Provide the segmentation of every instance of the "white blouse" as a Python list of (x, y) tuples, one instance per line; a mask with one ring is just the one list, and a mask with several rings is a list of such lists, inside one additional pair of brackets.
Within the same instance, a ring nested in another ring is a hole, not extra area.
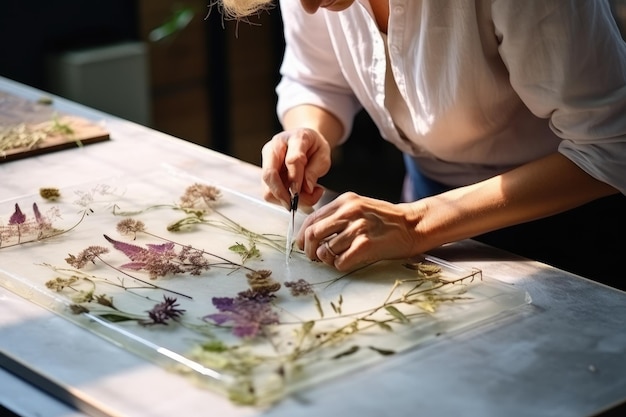
[[(445, 184), (459, 186), (482, 180), (558, 150), (591, 175), (614, 186), (626, 195), (626, 46), (613, 19), (607, 1), (595, 0), (391, 0), (386, 52), (385, 38), (378, 30), (368, 0), (358, 0), (342, 13), (321, 9), (312, 16), (304, 12), (298, 0), (281, 0), (286, 46), (281, 72), (282, 78), (277, 88), (279, 117), (289, 108), (306, 103), (320, 106), (335, 114), (345, 127), (344, 138), (348, 136), (355, 113), (363, 107), (370, 115), (384, 138), (415, 158), (421, 170), (430, 177)], [(400, 96), (390, 97), (387, 70), (391, 71)], [(403, 106), (406, 117), (402, 118), (398, 105)]]

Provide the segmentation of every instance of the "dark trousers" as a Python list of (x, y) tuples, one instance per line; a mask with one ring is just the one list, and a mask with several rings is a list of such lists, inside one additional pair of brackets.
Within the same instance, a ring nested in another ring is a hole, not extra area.
[[(487, 233), (473, 239), (527, 258), (539, 261), (610, 286), (626, 291), (626, 196), (621, 194), (602, 198), (560, 214)], [(424, 176), (419, 171), (411, 159), (405, 156), (405, 163), (413, 191), (419, 198), (445, 191), (447, 187)]]

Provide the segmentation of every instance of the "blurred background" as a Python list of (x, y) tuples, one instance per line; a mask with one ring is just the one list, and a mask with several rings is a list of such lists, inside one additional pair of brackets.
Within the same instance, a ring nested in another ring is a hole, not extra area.
[[(248, 23), (224, 21), (217, 8), (211, 9), (208, 5), (213, 0), (30, 0), (2, 0), (0, 7), (0, 75), (130, 120), (260, 166), (260, 149), (280, 128), (275, 112), (276, 97), (274, 92), (284, 45), (279, 9), (275, 9), (251, 18)], [(366, 114), (358, 114), (351, 140), (334, 156), (333, 170), (320, 182), (338, 192), (349, 190), (391, 201), (399, 201), (404, 170), (400, 152), (378, 137), (376, 128)], [(611, 0), (619, 22), (626, 22), (626, 0)]]

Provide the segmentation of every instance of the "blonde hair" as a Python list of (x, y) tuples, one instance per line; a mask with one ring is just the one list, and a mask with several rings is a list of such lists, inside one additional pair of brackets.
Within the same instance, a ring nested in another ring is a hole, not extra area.
[(237, 19), (242, 18), (273, 7), (273, 0), (220, 0), (224, 16)]

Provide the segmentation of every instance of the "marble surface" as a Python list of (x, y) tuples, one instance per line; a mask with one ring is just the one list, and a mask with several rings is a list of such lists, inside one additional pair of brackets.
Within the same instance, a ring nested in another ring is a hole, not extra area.
[[(318, 416), (322, 415), (401, 416), (405, 415), (524, 416), (589, 416), (626, 400), (626, 294), (560, 270), (467, 240), (442, 247), (432, 254), (464, 266), (481, 268), (484, 274), (527, 290), (533, 302), (514, 314), (502, 316), (498, 320), (454, 334), (446, 334), (417, 348), (368, 368), (349, 373), (288, 398), (273, 407), (263, 409), (235, 406), (217, 394), (193, 386), (186, 380), (121, 349), (0, 287), (0, 404), (24, 416), (190, 416), (210, 415), (229, 416)], [(196, 176), (216, 179), (224, 186), (261, 199), (259, 168), (155, 131), (55, 97), (59, 110), (100, 121), (111, 131), (111, 141), (0, 165), (0, 201), (12, 199), (44, 186), (66, 187), (116, 175), (132, 176), (169, 166), (193, 171)], [(0, 88), (35, 100), (43, 93), (0, 78)], [(26, 381), (48, 390), (47, 394)]]

